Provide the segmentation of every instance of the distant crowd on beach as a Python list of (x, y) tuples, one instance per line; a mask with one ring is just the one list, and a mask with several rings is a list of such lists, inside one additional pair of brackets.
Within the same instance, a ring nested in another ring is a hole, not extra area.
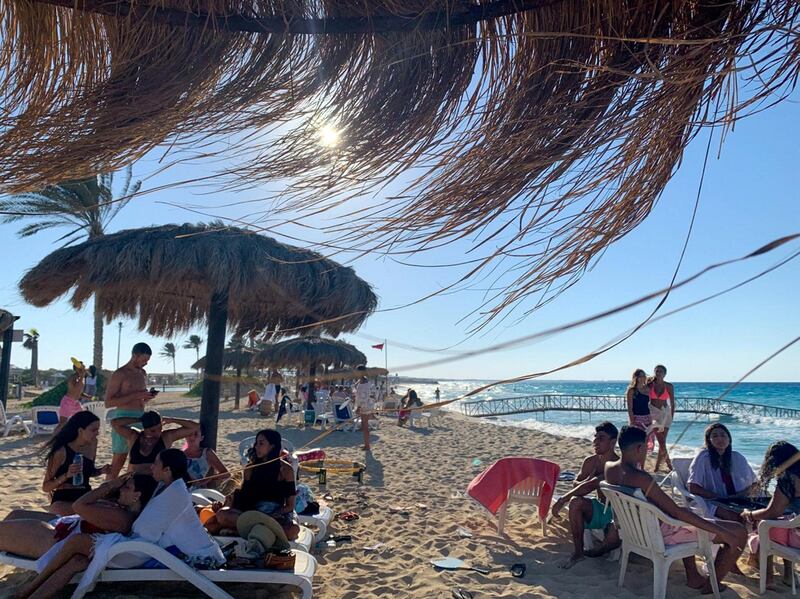
[[(234, 481), (229, 470), (213, 449), (203, 446), (204, 431), (199, 423), (185, 419), (164, 417), (150, 407), (159, 392), (149, 388), (145, 367), (153, 353), (146, 343), (135, 344), (129, 361), (111, 375), (106, 391), (105, 406), (116, 410), (111, 425), (112, 462), (101, 466), (96, 463), (98, 439), (102, 423), (99, 416), (85, 408), (81, 399), (89, 398), (86, 386), (87, 375), (96, 376), (77, 361), (64, 398), (59, 405), (59, 425), (40, 453), (45, 464), (42, 489), (50, 499), (42, 511), (14, 510), (0, 524), (0, 550), (37, 561), (38, 577), (16, 593), (16, 597), (53, 597), (78, 573), (85, 570), (115, 543), (130, 538), (153, 542), (195, 567), (214, 568), (266, 562), (275, 568), (292, 568), (293, 559), (289, 544), (301, 534), (297, 513), (315, 515), (320, 507), (308, 486), (296, 482), (296, 473), (280, 433), (270, 428), (259, 431), (245, 453), (246, 464), (240, 481)], [(368, 419), (374, 397), (367, 377), (361, 377), (353, 387), (353, 399), (364, 420)], [(211, 535), (240, 536), (249, 540), (245, 555), (226, 555)], [(196, 506), (192, 491), (214, 489), (220, 499), (209, 506)], [(109, 567), (140, 568), (148, 558), (127, 554)], [(93, 489), (92, 480), (102, 477), (106, 480)], [(341, 386), (332, 395), (347, 398)], [(276, 398), (279, 386), (271, 385)], [(276, 409), (280, 418), (281, 399)]]
[[(721, 545), (715, 561), (716, 579), (721, 582), (730, 572), (741, 574), (736, 561), (748, 547), (753, 561), (758, 557), (758, 535), (755, 529), (759, 521), (787, 518), (786, 514), (800, 512), (800, 451), (786, 440), (775, 441), (767, 450), (758, 477), (741, 453), (732, 449), (734, 441), (728, 427), (718, 422), (709, 425), (704, 432), (705, 444), (685, 468), (679, 468), (661, 482), (646, 470), (646, 458), (657, 442), (659, 446), (653, 473), (657, 472), (663, 463), (672, 472), (675, 465), (668, 454), (666, 441), (675, 411), (675, 395), (673, 385), (665, 381), (666, 367), (657, 364), (651, 377), (642, 368), (634, 371), (627, 392), (628, 424), (619, 428), (609, 421), (595, 426), (593, 453), (585, 459), (571, 489), (552, 504), (552, 516), (558, 518), (565, 508), (573, 543), (573, 553), (558, 565), (567, 570), (585, 558), (605, 555), (621, 546), (619, 529), (611, 506), (603, 492), (602, 483), (613, 485), (627, 493), (653, 504), (668, 517), (681, 523), (674, 525), (662, 522), (660, 529), (665, 547), (697, 541), (697, 529), (708, 531), (713, 543)], [(688, 586), (711, 593), (711, 582), (697, 570), (694, 557), (683, 558)], [(800, 533), (797, 528), (774, 528), (769, 535), (773, 542), (800, 549)], [(603, 538), (600, 544), (587, 548), (584, 533), (588, 530)], [(791, 564), (785, 562), (784, 582), (791, 583)], [(767, 491), (773, 479), (777, 483), (770, 498)], [(680, 506), (673, 497), (683, 494)], [(674, 484), (681, 487), (670, 493)]]

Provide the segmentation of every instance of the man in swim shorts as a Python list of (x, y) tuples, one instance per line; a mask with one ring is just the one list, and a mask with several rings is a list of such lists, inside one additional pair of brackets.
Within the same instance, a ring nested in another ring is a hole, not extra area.
[[(155, 393), (150, 393), (147, 388), (148, 379), (144, 368), (147, 364), (152, 354), (151, 348), (145, 343), (138, 343), (133, 346), (130, 360), (112, 374), (106, 391), (105, 404), (106, 408), (116, 408), (114, 418), (140, 418), (144, 412), (146, 403), (155, 397)], [(128, 444), (125, 438), (112, 430), (112, 462), (107, 478), (110, 479), (118, 477), (124, 465), (128, 454)]]
[[(661, 531), (665, 545), (672, 545), (690, 541), (697, 538), (697, 529), (709, 531), (712, 543), (722, 545), (715, 558), (715, 572), (719, 583), (736, 565), (737, 560), (744, 550), (747, 537), (746, 530), (742, 524), (726, 521), (701, 518), (689, 509), (677, 505), (658, 485), (652, 476), (639, 467), (647, 453), (646, 432), (634, 426), (623, 426), (619, 435), (620, 460), (606, 463), (605, 478), (609, 484), (631, 488), (634, 496), (649, 502), (657, 507), (668, 516), (686, 523), (690, 527), (672, 526), (662, 522)], [(712, 593), (711, 582), (698, 572), (694, 556), (682, 559), (687, 577), (687, 584), (690, 588), (699, 589), (705, 594)], [(720, 584), (720, 590), (724, 590), (724, 586)]]
[[(568, 503), (568, 514), (574, 549), (572, 555), (558, 564), (562, 569), (568, 569), (586, 557), (595, 557), (603, 555), (618, 547), (620, 543), (618, 532), (612, 521), (613, 515), (610, 505), (606, 504), (605, 499), (599, 491), (599, 484), (604, 478), (605, 463), (619, 459), (614, 450), (618, 435), (618, 429), (610, 422), (603, 422), (595, 427), (595, 434), (593, 442), (594, 454), (586, 458), (576, 479), (575, 487), (556, 501), (552, 508), (552, 517), (558, 517), (560, 509)], [(602, 546), (596, 549), (584, 550), (584, 532), (587, 528), (605, 531), (605, 539)], [(585, 497), (596, 490), (598, 498)]]

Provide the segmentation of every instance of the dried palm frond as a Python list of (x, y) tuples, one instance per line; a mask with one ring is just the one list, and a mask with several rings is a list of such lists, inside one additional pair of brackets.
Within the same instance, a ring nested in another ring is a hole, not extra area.
[[(730, 123), (744, 111), (776, 98), (794, 85), (800, 63), (800, 5), (794, 0), (415, 0), (185, 0), (130, 2), (122, 0), (0, 0), (0, 141), (0, 190), (16, 192), (120, 167), (166, 141), (170, 148), (215, 152), (214, 135), (234, 134), (232, 181), (243, 186), (287, 178), (293, 183), (283, 200), (283, 210), (322, 210), (409, 172), (419, 176), (404, 192), (356, 215), (366, 222), (340, 229), (343, 243), (366, 250), (416, 251), (467, 237), (486, 252), (473, 272), (507, 256), (523, 259), (514, 282), (502, 286), (489, 317), (534, 293), (555, 293), (574, 280), (605, 249), (648, 215), (692, 139), (703, 124)], [(319, 130), (325, 127), (340, 129), (340, 141), (333, 149), (319, 144)]]

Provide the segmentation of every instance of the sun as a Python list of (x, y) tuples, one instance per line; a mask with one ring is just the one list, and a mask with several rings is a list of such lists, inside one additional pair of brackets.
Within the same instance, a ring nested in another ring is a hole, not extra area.
[(326, 124), (325, 126), (320, 127), (318, 134), (319, 134), (319, 142), (322, 146), (330, 148), (336, 147), (340, 141), (340, 132), (335, 128)]

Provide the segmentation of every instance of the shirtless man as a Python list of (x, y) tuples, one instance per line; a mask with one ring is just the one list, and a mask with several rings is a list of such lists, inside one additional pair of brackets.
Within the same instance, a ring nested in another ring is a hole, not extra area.
[[(573, 554), (558, 564), (559, 568), (568, 569), (586, 557), (597, 557), (605, 554), (620, 546), (619, 534), (612, 521), (614, 515), (599, 490), (599, 484), (604, 478), (605, 463), (620, 459), (614, 451), (619, 432), (613, 423), (605, 421), (596, 426), (593, 447), (595, 453), (584, 460), (574, 488), (556, 501), (552, 508), (552, 516), (558, 519), (560, 510), (569, 502), (568, 510), (570, 529), (573, 542)], [(601, 547), (584, 551), (584, 532), (586, 528), (604, 530), (605, 540)], [(596, 491), (598, 499), (585, 497)]]
[[(148, 379), (144, 367), (148, 362), (152, 354), (151, 348), (146, 343), (138, 343), (133, 346), (131, 360), (112, 374), (107, 389), (104, 405), (108, 408), (116, 408), (115, 418), (140, 418), (144, 412), (146, 403), (155, 397), (156, 393), (150, 393), (147, 388)], [(128, 445), (127, 440), (116, 432), (112, 430), (112, 464), (106, 479), (117, 478), (125, 463), (128, 453)]]
[[(719, 582), (736, 566), (736, 561), (743, 551), (747, 538), (746, 529), (739, 523), (701, 518), (689, 509), (678, 506), (672, 499), (668, 497), (651, 476), (639, 467), (647, 453), (646, 432), (634, 426), (623, 426), (619, 436), (619, 445), (622, 456), (620, 460), (607, 463), (605, 467), (605, 479), (609, 484), (630, 487), (642, 492), (645, 498), (669, 516), (712, 534), (712, 543), (724, 545), (717, 554), (715, 562), (716, 575)], [(683, 559), (687, 577), (687, 585), (691, 588), (702, 589), (703, 594), (710, 594), (712, 590), (710, 581), (698, 572), (694, 556)], [(662, 523), (661, 529), (666, 545), (689, 541), (692, 536), (696, 537), (696, 530), (680, 527), (673, 527)], [(725, 588), (720, 584), (720, 591)]]

